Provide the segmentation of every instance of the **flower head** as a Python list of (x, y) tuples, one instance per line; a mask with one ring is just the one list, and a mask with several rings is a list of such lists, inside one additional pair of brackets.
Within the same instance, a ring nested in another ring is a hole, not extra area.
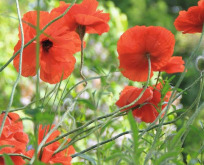
[[(6, 146), (0, 149), (0, 154), (6, 153), (7, 154), (14, 154), (12, 153), (20, 154), (24, 154), (26, 151), (26, 146), (29, 140), (28, 139), (28, 135), (23, 132), (23, 125), (18, 114), (14, 113), (9, 113), (7, 117), (6, 116), (6, 120), (0, 139), (0, 146), (4, 146), (4, 145)], [(15, 165), (21, 165), (25, 164), (25, 161), (19, 156), (10, 156), (12, 160)], [(3, 112), (0, 116), (0, 127), (3, 120), (5, 114)], [(3, 165), (5, 163), (3, 158), (1, 156), (0, 158), (0, 164)]]
[(155, 87), (150, 87), (150, 88), (153, 92), (153, 96), (151, 100), (150, 100), (140, 107), (132, 111), (134, 117), (138, 118), (142, 121), (146, 122), (147, 123), (151, 123), (156, 119), (160, 112), (161, 111), (167, 106), (167, 101), (168, 103), (171, 93), (172, 92), (167, 92), (162, 101), (161, 96), (162, 84), (160, 83)]
[(151, 78), (153, 75), (153, 71), (158, 71), (161, 67), (165, 66), (173, 54), (175, 41), (174, 36), (171, 32), (164, 28), (151, 26), (150, 27), (142, 26), (135, 26), (135, 27), (128, 29), (120, 38), (117, 44), (117, 50), (119, 55), (120, 67), (121, 71), (123, 75), (131, 80), (136, 81), (146, 81), (148, 76), (148, 56), (150, 57), (151, 63)]
[(204, 22), (204, 0), (200, 0), (198, 3), (198, 6), (194, 6), (190, 7), (187, 11), (181, 11), (180, 10), (179, 15), (176, 19), (174, 23), (175, 26), (178, 31), (182, 31), (182, 33), (201, 33), (202, 31), (203, 26)]
[[(40, 52), (39, 56), (40, 74), (40, 78), (44, 81), (53, 84), (60, 82), (61, 78), (63, 80), (67, 78), (71, 74), (74, 69), (74, 66), (76, 61), (73, 54), (80, 51), (80, 44), (81, 42), (77, 33), (68, 31), (67, 27), (63, 26), (64, 22), (64, 19), (59, 19), (59, 20), (50, 25), (40, 36)], [(22, 63), (22, 76), (29, 77), (27, 76), (32, 76), (36, 75), (36, 41), (34, 41), (23, 50)], [(23, 15), (23, 21), (25, 44), (27, 43), (36, 36), (37, 15), (37, 11), (31, 11)], [(40, 30), (48, 23), (52, 20), (59, 15), (55, 13), (49, 13), (44, 11), (40, 11)], [(19, 58), (21, 57), (17, 55), (14, 60), (13, 64), (17, 71), (19, 71)], [(20, 49), (21, 45), (21, 38), (19, 34), (19, 40), (17, 44), (14, 49), (14, 54)]]
[[(120, 95), (120, 97), (119, 99), (116, 103), (117, 106), (122, 107), (131, 103), (139, 96), (143, 89), (141, 88), (139, 88), (131, 86), (126, 86), (122, 91)], [(151, 100), (153, 96), (152, 90), (148, 88), (149, 89), (146, 89), (144, 93), (140, 99), (133, 105), (127, 108), (123, 109), (123, 111), (137, 106), (142, 104), (147, 101)]]
[[(83, 0), (81, 4), (76, 4), (72, 7), (71, 8), (65, 16), (65, 19), (66, 23), (70, 30), (73, 30), (78, 32), (83, 30), (84, 28), (84, 33), (96, 33), (101, 35), (103, 33), (108, 31), (109, 30), (109, 26), (107, 22), (108, 22), (110, 18), (108, 13), (103, 13), (103, 11), (101, 10), (97, 10), (98, 2), (95, 0)], [(52, 12), (56, 12), (61, 14), (71, 5), (69, 4), (64, 3), (66, 2), (61, 1), (59, 7), (52, 10)]]
[[(146, 89), (146, 90), (138, 102), (137, 102), (132, 106), (130, 108), (133, 108), (133, 112), (132, 110), (133, 115), (137, 121), (142, 121), (147, 123), (151, 123), (156, 119), (159, 114), (159, 109), (163, 110), (167, 104), (167, 103), (164, 102), (168, 102), (171, 92), (167, 92), (167, 93), (163, 99), (162, 101), (161, 98), (161, 92), (162, 86), (160, 82), (156, 87), (150, 87)], [(117, 106), (122, 107), (129, 104), (135, 100), (139, 96), (143, 89), (141, 88), (127, 86), (122, 92), (119, 99), (116, 103)], [(128, 109), (130, 109), (129, 108), (125, 108)]]
[(204, 56), (198, 56), (196, 60), (196, 67), (198, 71), (203, 72), (204, 70)]

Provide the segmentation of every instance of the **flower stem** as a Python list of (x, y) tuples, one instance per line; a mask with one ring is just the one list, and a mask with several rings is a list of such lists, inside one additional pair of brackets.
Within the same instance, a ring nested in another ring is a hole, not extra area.
[(84, 45), (83, 41), (84, 43), (84, 39), (86, 28), (86, 26), (80, 25), (78, 25), (76, 29), (76, 31), (78, 34), (80, 38), (81, 42), (81, 58), (80, 71), (80, 75), (83, 80), (85, 80), (85, 86), (87, 86), (87, 82), (86, 79), (83, 74), (83, 70), (84, 58)]
[(1, 124), (0, 131), (0, 138), (3, 130), (3, 129), (6, 119), (7, 116), (12, 105), (15, 91), (18, 83), (20, 79), (22, 70), (22, 60), (24, 45), (24, 35), (22, 22), (21, 17), (19, 6), (19, 4), (18, 0), (16, 0), (16, 5), (18, 16), (18, 18), (20, 26), (21, 43), (20, 53), (19, 64), (19, 72), (16, 80), (13, 86), (12, 91), (10, 98), (9, 103), (5, 112), (5, 114), (3, 120)]

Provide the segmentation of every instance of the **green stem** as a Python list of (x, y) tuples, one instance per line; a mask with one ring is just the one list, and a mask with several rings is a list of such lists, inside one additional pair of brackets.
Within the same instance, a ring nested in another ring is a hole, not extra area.
[(100, 125), (95, 126), (95, 128), (85, 135), (77, 139), (74, 139), (80, 134), (82, 133), (80, 133), (75, 136), (74, 137), (69, 143), (62, 148), (56, 152), (56, 150), (54, 154), (55, 154), (64, 150), (76, 142), (82, 139), (83, 139), (88, 136), (94, 132), (96, 132), (94, 131), (101, 127), (102, 124), (98, 124)]
[(81, 39), (81, 58), (80, 71), (80, 75), (83, 80), (84, 80), (85, 84), (86, 87), (88, 83), (87, 83), (86, 79), (83, 74), (83, 70), (84, 58), (84, 49), (83, 40), (83, 36)]
[(112, 138), (105, 141), (101, 142), (86, 149), (78, 153), (71, 155), (72, 158), (74, 158), (81, 155), (82, 154), (91, 150), (97, 148), (102, 145), (110, 142), (115, 140), (120, 137), (125, 135), (131, 133), (131, 131), (128, 131), (121, 133), (117, 135)]
[(3, 129), (6, 119), (7, 116), (12, 105), (15, 91), (18, 83), (20, 79), (22, 70), (22, 58), (23, 54), (24, 42), (24, 36), (23, 27), (21, 19), (20, 9), (19, 8), (19, 4), (18, 0), (16, 0), (16, 5), (18, 16), (19, 23), (20, 27), (21, 41), (20, 55), (19, 64), (19, 72), (16, 80), (13, 86), (12, 91), (10, 98), (9, 103), (5, 112), (5, 114), (3, 120), (1, 124), (0, 131), (0, 138), (3, 130)]
[[(52, 91), (53, 93), (56, 88), (56, 84), (53, 90), (52, 90), (46, 95), (38, 100), (36, 100), (32, 102), (25, 106), (18, 108), (10, 110), (9, 112), (13, 112), (26, 109), (27, 108), (38, 101), (42, 101), (43, 100), (51, 94), (52, 94)], [(3, 112), (5, 112), (4, 110)]]
[(91, 81), (89, 80), (97, 79), (105, 77), (108, 77), (106, 76), (97, 76), (99, 77), (94, 77), (88, 78), (85, 80), (83, 80), (79, 82), (69, 89), (68, 91), (63, 98), (63, 101), (71, 91), (77, 86), (86, 81)]
[[(25, 159), (26, 159), (30, 160), (31, 158), (27, 156), (22, 154), (12, 153), (5, 153), (9, 156), (19, 156)], [(3, 154), (0, 154), (0, 157), (3, 157)]]
[[(76, 140), (77, 137), (82, 134), (89, 131), (95, 129), (93, 130), (100, 128), (100, 126), (103, 124), (99, 124), (97, 125), (92, 127), (80, 132), (74, 136), (73, 136), (71, 141), (65, 146), (64, 145), (63, 149), (61, 145), (54, 153), (55, 154), (60, 152), (61, 151), (62, 151), (68, 147), (75, 142), (81, 139), (81, 138)], [(86, 134), (85, 136), (87, 136)]]
[(53, 140), (43, 145), (43, 147), (45, 147), (63, 138), (80, 130), (88, 126), (96, 121), (98, 121), (106, 118), (112, 116), (112, 112), (111, 114), (108, 114), (94, 119), (88, 122), (80, 127), (73, 130), (67, 133), (65, 133), (60, 136), (59, 136)]

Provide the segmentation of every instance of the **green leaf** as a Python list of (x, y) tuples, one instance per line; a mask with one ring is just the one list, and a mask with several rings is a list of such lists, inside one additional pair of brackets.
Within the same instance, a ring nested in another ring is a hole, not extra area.
[(87, 105), (89, 109), (90, 108), (91, 110), (95, 110), (96, 108), (94, 104), (89, 100), (83, 99), (79, 99), (76, 101), (81, 102)]
[(110, 67), (110, 72), (115, 72), (117, 70), (116, 66), (112, 65)]
[(108, 126), (112, 124), (110, 123), (114, 122), (111, 120), (109, 121), (101, 128), (100, 133), (102, 135)]
[(163, 165), (167, 164), (168, 160), (175, 158), (177, 158), (178, 154), (178, 152), (172, 152), (170, 151), (166, 153), (162, 155), (162, 156), (158, 158), (155, 164), (156, 165)]
[(96, 161), (91, 157), (87, 155), (83, 154), (82, 154), (78, 156), (89, 161), (92, 165), (96, 165)]
[(123, 154), (125, 153), (115, 153), (117, 154), (113, 154), (105, 159), (104, 161), (106, 162), (117, 158), (123, 158), (127, 157)]
[(134, 160), (136, 164), (140, 164), (139, 163), (140, 158), (139, 157), (140, 153), (138, 152), (139, 146), (139, 133), (137, 125), (132, 113), (132, 111), (129, 111), (128, 113), (128, 117), (129, 123), (131, 127), (132, 132), (133, 134), (132, 133), (134, 144)]
[(3, 154), (4, 160), (6, 165), (14, 165), (14, 164), (11, 158), (9, 158), (11, 157), (6, 154)]
[(51, 111), (45, 111), (44, 113), (43, 108), (44, 107), (37, 107), (39, 108), (31, 109), (27, 109), (25, 112), (26, 114), (32, 117), (33, 121), (37, 121), (36, 122), (40, 121), (41, 124), (49, 124), (53, 122), (55, 115), (56, 114), (49, 112)]
[(55, 115), (54, 113), (44, 112), (42, 113), (37, 113), (35, 117), (36, 121), (40, 121), (41, 124), (51, 124), (53, 122)]
[(174, 148), (181, 144), (181, 140), (180, 142), (181, 138), (181, 137), (185, 131), (185, 128), (181, 128), (176, 134), (173, 138), (169, 144), (170, 144), (168, 148), (170, 149), (168, 150), (171, 150), (176, 149)]

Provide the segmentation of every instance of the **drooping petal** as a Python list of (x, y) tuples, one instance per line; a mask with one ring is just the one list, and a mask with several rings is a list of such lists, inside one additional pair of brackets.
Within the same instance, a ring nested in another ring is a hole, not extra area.
[(163, 67), (159, 69), (159, 71), (163, 71), (169, 74), (181, 72), (183, 72), (185, 68), (184, 65), (185, 62), (182, 60), (182, 57), (174, 56), (176, 57), (171, 57), (167, 64)]

